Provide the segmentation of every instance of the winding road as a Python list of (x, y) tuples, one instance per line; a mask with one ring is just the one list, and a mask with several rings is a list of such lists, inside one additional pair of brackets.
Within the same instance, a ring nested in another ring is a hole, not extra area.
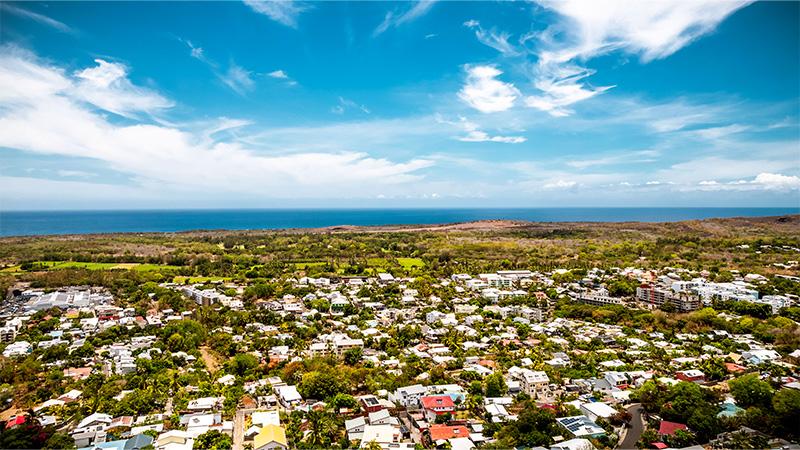
[(644, 425), (642, 415), (643, 409), (640, 404), (636, 403), (629, 406), (627, 410), (631, 415), (630, 428), (627, 428), (623, 438), (616, 448), (618, 449), (636, 449), (636, 442), (639, 440), (644, 429)]

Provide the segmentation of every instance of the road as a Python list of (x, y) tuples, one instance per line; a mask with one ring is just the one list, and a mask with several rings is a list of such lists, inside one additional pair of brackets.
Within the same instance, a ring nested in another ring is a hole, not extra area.
[(254, 411), (254, 409), (237, 409), (234, 417), (233, 426), (233, 441), (232, 450), (244, 450), (244, 434), (245, 430), (246, 416)]
[(636, 449), (636, 442), (639, 440), (644, 429), (644, 425), (642, 415), (643, 409), (640, 404), (636, 403), (629, 406), (627, 410), (631, 415), (630, 428), (626, 428), (624, 436), (618, 445), (616, 449)]

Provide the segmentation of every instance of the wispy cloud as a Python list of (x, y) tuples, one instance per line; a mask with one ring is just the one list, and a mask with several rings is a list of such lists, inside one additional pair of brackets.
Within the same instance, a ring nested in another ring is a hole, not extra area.
[(496, 50), (505, 56), (518, 56), (524, 53), (508, 41), (510, 40), (512, 34), (505, 32), (495, 30), (497, 29), (486, 30), (482, 28), (479, 21), (475, 20), (469, 20), (464, 23), (464, 26), (475, 30), (476, 37), (478, 41)]
[(538, 0), (539, 4), (557, 13), (562, 20), (536, 36), (538, 47), (536, 51), (538, 59), (533, 68), (535, 86), (541, 93), (526, 98), (527, 105), (555, 116), (566, 116), (573, 112), (568, 106), (604, 92), (613, 86), (592, 87), (585, 80), (595, 72), (582, 65), (589, 59), (615, 51), (639, 56), (643, 63), (667, 57), (702, 36), (714, 30), (718, 24), (735, 11), (747, 5), (750, 1), (720, 1), (716, 0), (690, 1), (674, 0), (651, 2), (632, 2), (621, 0), (608, 0), (592, 2), (577, 0)]
[(371, 112), (365, 105), (361, 104), (349, 99), (340, 96), (338, 99), (338, 103), (331, 108), (331, 112), (338, 114), (343, 114), (349, 110), (356, 110), (361, 112), (365, 114), (370, 114)]
[(488, 113), (504, 111), (513, 107), (515, 101), (520, 95), (519, 91), (512, 83), (508, 83), (498, 80), (498, 77), (504, 73), (494, 66), (482, 65), (466, 67), (467, 75), (465, 83), (458, 95), (468, 105), (484, 113)]
[(253, 89), (255, 85), (251, 72), (231, 61), (226, 72), (220, 75), (220, 78), (222, 82), (239, 95), (244, 95)]
[(298, 28), (297, 20), (301, 13), (308, 9), (308, 7), (295, 1), (289, 0), (244, 0), (245, 4), (257, 13), (264, 15), (277, 22), (292, 28)]
[(239, 95), (244, 96), (255, 88), (254, 73), (231, 60), (225, 68), (220, 64), (208, 56), (203, 48), (195, 45), (190, 40), (178, 39), (190, 48), (190, 56), (202, 62), (208, 66), (216, 77), (226, 86)]
[(373, 37), (380, 35), (389, 29), (403, 25), (427, 14), (436, 2), (436, 0), (422, 0), (413, 2), (413, 6), (403, 11), (393, 10), (387, 11), (382, 22), (377, 26), (373, 32)]
[(42, 14), (10, 4), (6, 2), (0, 2), (0, 13), (7, 13), (27, 18), (65, 33), (74, 33), (75, 31), (69, 26), (64, 23)]

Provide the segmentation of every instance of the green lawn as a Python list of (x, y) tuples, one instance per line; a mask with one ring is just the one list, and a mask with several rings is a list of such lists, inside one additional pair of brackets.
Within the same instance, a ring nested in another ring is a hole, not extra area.
[(397, 258), (400, 265), (405, 269), (409, 269), (417, 267), (421, 268), (425, 266), (425, 264), (423, 260), (419, 258)]

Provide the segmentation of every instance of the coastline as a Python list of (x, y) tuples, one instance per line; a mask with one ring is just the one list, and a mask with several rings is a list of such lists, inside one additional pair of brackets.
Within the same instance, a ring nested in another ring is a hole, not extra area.
[(121, 231), (99, 232), (7, 235), (0, 232), (0, 242), (7, 240), (44, 238), (73, 240), (103, 237), (130, 236), (173, 236), (196, 237), (209, 236), (220, 237), (236, 235), (252, 236), (278, 234), (392, 233), (449, 232), (520, 232), (546, 235), (555, 233), (596, 232), (608, 231), (662, 232), (666, 230), (679, 231), (693, 231), (714, 234), (731, 230), (741, 231), (750, 228), (762, 229), (767, 228), (796, 229), (800, 234), (800, 213), (766, 216), (753, 216), (719, 217), (671, 221), (565, 221), (561, 222), (494, 219), (441, 223), (393, 224), (371, 225), (351, 225), (345, 224), (316, 227), (254, 228), (243, 229), (231, 228), (206, 229), (202, 228), (171, 231)]

